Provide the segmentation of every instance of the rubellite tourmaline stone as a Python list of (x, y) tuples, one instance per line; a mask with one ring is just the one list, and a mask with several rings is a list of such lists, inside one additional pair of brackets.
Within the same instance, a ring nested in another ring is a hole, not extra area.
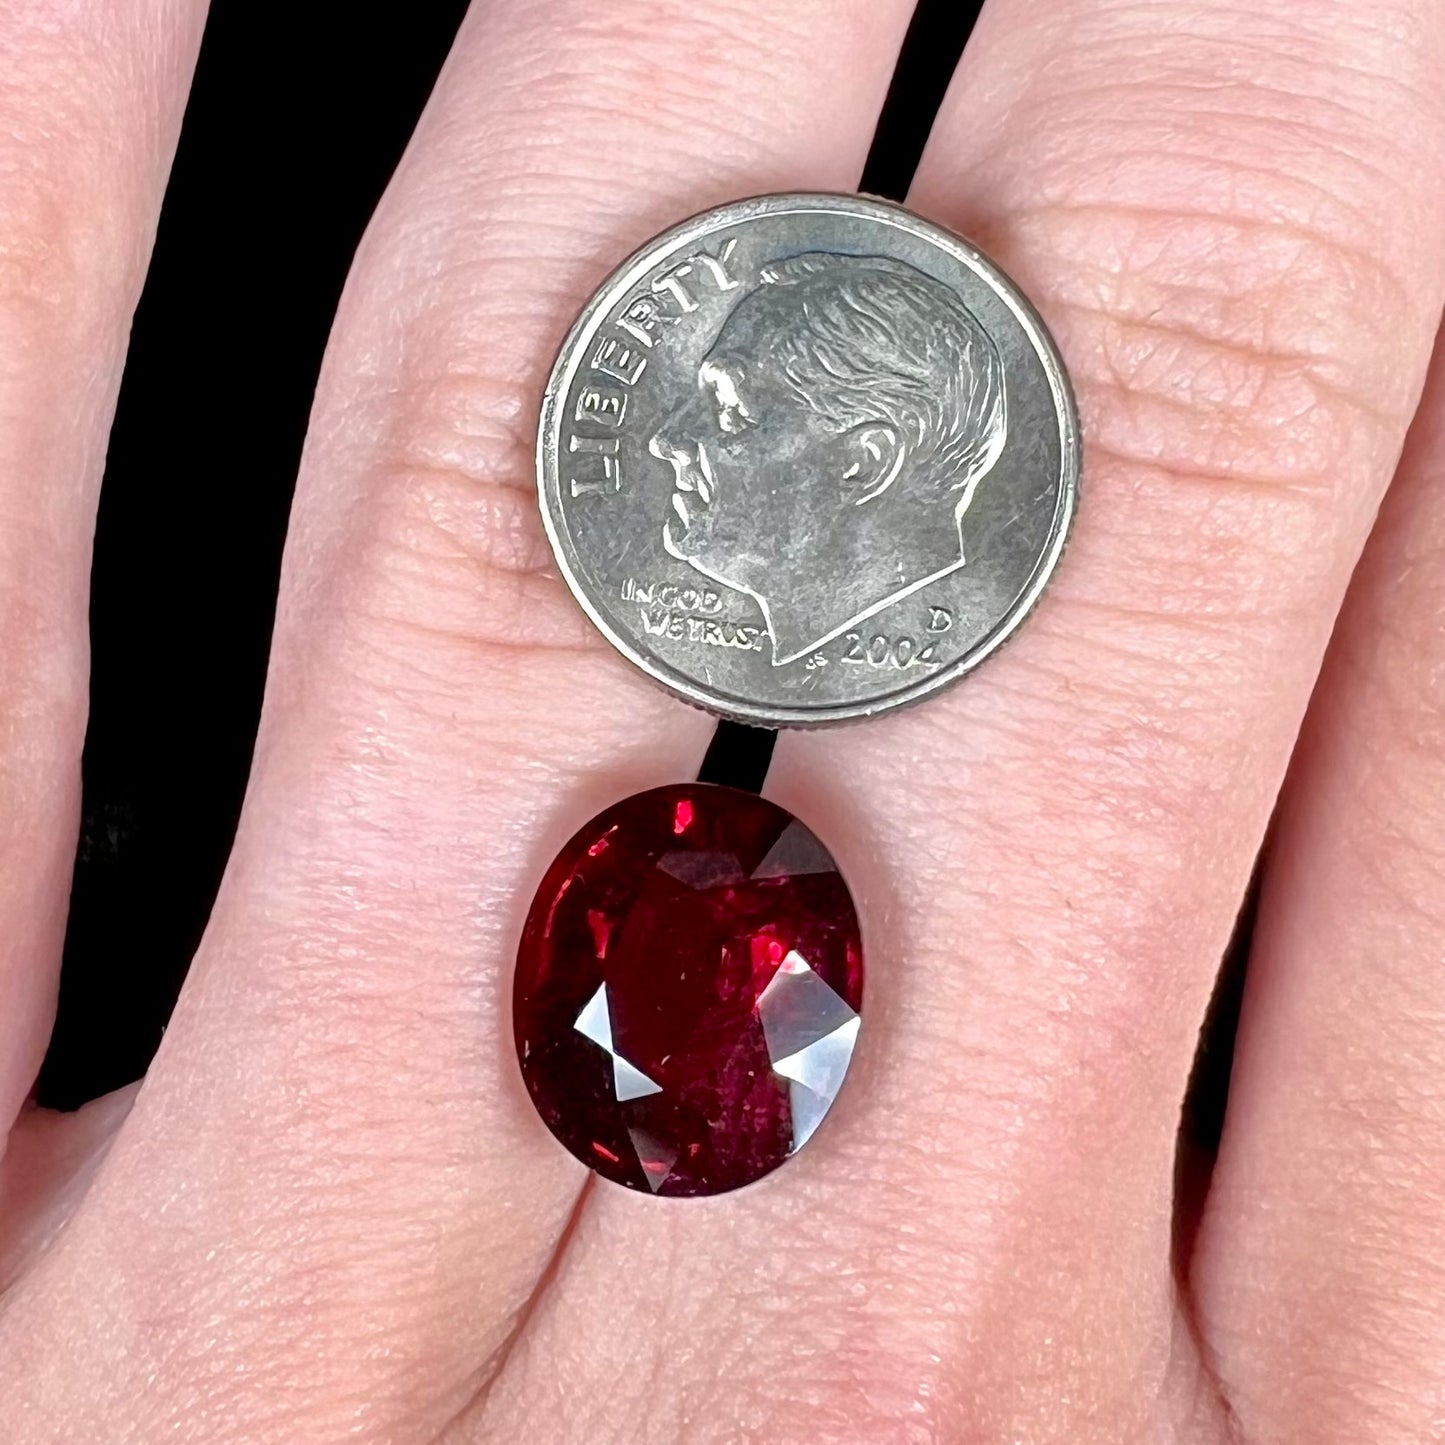
[(835, 862), (815, 836), (790, 813), (755, 794), (694, 782), (659, 788), (626, 799), (598, 815), (571, 839), (548, 869), (529, 912), (519, 952), (514, 1001), (516, 1045), (526, 1085), (545, 1123), (573, 1154), (616, 1183), (662, 1195), (707, 1195), (738, 1188), (770, 1172), (809, 1139), (833, 1103), (852, 1056), (860, 1022), (863, 964), (856, 911)]

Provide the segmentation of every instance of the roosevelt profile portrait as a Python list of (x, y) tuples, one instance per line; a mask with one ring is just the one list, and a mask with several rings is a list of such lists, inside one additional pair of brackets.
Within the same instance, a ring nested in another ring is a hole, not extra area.
[(672, 466), (674, 486), (662, 536), (667, 551), (715, 582), (756, 598), (772, 641), (774, 666), (796, 661), (890, 604), (964, 565), (964, 519), (975, 492), (1003, 451), (1007, 430), (1003, 366), (994, 342), (951, 287), (893, 258), (819, 253), (791, 257), (763, 267), (758, 284), (733, 306), (697, 369), (696, 390), (670, 413), (648, 443), (652, 454)]

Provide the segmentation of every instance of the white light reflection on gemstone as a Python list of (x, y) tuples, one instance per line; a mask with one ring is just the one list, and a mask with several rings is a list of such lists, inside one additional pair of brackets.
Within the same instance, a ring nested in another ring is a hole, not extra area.
[(613, 1043), (610, 1013), (604, 982), (581, 1011), (574, 1023), (574, 1028), (585, 1037), (605, 1050), (612, 1058), (615, 1096), (620, 1103), (662, 1092), (662, 1087), (618, 1054)]
[(796, 1053), (773, 1064), (774, 1071), (790, 1080), (789, 1089), (793, 1131), (793, 1151), (801, 1148), (814, 1131), (833, 1103), (850, 1063), (861, 1020), (855, 1014), (847, 1023)]
[(771, 1060), (785, 1058), (812, 1044), (858, 1016), (835, 990), (819, 976), (796, 950), (792, 950), (783, 959), (757, 1001), (757, 1008)]
[(677, 1156), (678, 1150), (667, 1148), (645, 1131), (635, 1127), (629, 1127), (628, 1132), (635, 1151), (645, 1180), (652, 1192), (656, 1193), (667, 1180)]
[(773, 1070), (788, 1079), (794, 1152), (807, 1142), (831, 1106), (849, 1066), (860, 1026), (860, 1016), (818, 975), (796, 951), (790, 951), (758, 999), (757, 1008)]
[(752, 879), (784, 878), (837, 872), (837, 866), (831, 855), (816, 836), (800, 822), (793, 820), (781, 833), (767, 854), (752, 872)]
[(655, 864), (656, 869), (690, 888), (702, 891), (738, 883), (744, 880), (746, 876), (735, 854), (729, 852), (680, 850), (662, 855)]

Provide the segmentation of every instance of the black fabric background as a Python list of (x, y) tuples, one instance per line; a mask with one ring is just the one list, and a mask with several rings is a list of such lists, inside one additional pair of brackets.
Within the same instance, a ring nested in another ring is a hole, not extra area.
[[(99, 513), (92, 604), (92, 712), (84, 759), (84, 805), (55, 1036), (39, 1083), (40, 1102), (70, 1108), (142, 1075), (157, 1045), (214, 899), (243, 793), (260, 701), (287, 512), (317, 366), (353, 249), (408, 136), (465, 8), (464, 0), (416, 0), (403, 7), (314, 2), (298, 25), (292, 8), (239, 0), (214, 1), (124, 380)], [(861, 188), (902, 198), (975, 11), (957, 0), (922, 0)], [(1207, 1150), (1218, 1136), (1240, 967), (1228, 968), (1188, 1115), (1187, 1137)], [(726, 725), (703, 766), (706, 777), (756, 786), (767, 764), (769, 735)]]

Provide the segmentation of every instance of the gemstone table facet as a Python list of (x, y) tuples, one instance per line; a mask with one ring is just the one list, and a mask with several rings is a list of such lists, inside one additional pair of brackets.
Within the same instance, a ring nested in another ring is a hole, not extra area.
[(831, 856), (814, 835), (788, 812), (753, 793), (691, 782), (640, 793), (605, 810), (571, 838), (548, 869), (531, 907), (519, 951), (514, 998), (515, 1040), (526, 1086), (545, 1123), (572, 1153), (613, 1182), (658, 1195), (707, 1195), (735, 1189), (767, 1174), (808, 1141), (832, 1105), (850, 1063), (859, 1028), (863, 977), (860, 931), (850, 894)]

